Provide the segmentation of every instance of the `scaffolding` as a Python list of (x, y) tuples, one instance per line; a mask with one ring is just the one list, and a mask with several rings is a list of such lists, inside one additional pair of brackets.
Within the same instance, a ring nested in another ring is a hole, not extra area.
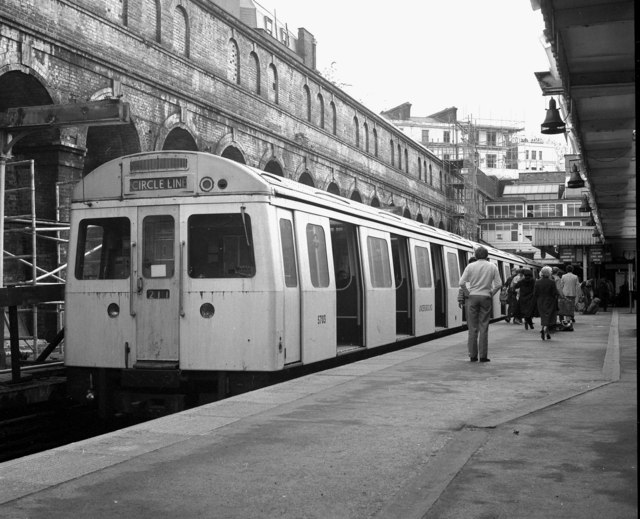
[[(11, 268), (9, 277), (3, 267), (4, 276), (10, 278), (10, 284), (35, 286), (49, 282), (64, 283), (63, 272), (67, 265), (61, 264), (62, 248), (68, 241), (61, 235), (69, 232), (69, 224), (60, 221), (59, 183), (56, 187), (56, 220), (37, 219), (36, 203), (35, 164), (33, 160), (12, 161), (6, 164), (5, 195), (4, 238), (3, 265), (10, 262), (28, 267), (25, 269)], [(39, 311), (43, 311), (37, 304), (23, 306), (19, 310), (19, 337), (22, 352), (36, 359), (47, 342), (39, 339)], [(38, 240), (54, 241), (56, 245), (56, 265), (54, 269), (48, 270), (38, 265)], [(41, 303), (46, 314), (55, 313), (57, 330), (62, 329), (63, 301), (54, 301), (49, 303)], [(4, 348), (7, 343), (8, 317), (4, 311)], [(12, 247), (16, 249), (12, 252), (8, 249)]]

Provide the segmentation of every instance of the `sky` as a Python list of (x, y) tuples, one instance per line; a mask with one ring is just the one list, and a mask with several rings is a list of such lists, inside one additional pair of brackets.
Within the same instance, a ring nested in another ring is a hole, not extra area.
[(468, 118), (523, 122), (528, 135), (542, 137), (538, 130), (546, 114), (549, 98), (543, 97), (534, 72), (549, 71), (549, 62), (542, 44), (543, 19), (540, 10), (534, 11), (529, 0), (396, 0), (387, 3), (358, 0), (325, 0), (314, 2), (299, 0), (260, 0), (260, 4), (271, 11), (296, 34), (298, 26), (306, 28), (316, 39), (317, 68), (325, 77), (329, 76), (355, 99), (376, 113), (408, 102), (412, 104), (411, 116), (426, 116), (452, 106), (458, 107), (458, 118), (464, 121)]

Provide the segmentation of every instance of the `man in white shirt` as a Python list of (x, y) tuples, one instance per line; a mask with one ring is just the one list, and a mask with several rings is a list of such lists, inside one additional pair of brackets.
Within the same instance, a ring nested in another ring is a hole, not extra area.
[[(561, 290), (564, 295), (569, 301), (575, 310), (575, 303), (579, 281), (578, 276), (573, 273), (573, 268), (570, 264), (566, 269), (566, 273), (562, 276), (560, 280)], [(573, 314), (569, 316), (574, 323), (576, 321)]]
[(479, 246), (475, 251), (476, 262), (468, 264), (460, 279), (459, 285), (469, 292), (467, 307), (468, 341), (468, 350), (471, 362), (478, 361), (478, 354), (481, 362), (489, 362), (488, 353), (488, 330), (492, 307), (492, 297), (500, 290), (502, 283), (497, 266), (487, 261), (488, 253), (486, 248)]

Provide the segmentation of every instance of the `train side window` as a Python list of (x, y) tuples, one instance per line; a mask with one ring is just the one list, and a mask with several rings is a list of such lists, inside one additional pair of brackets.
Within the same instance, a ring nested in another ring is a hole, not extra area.
[(143, 259), (142, 270), (144, 278), (169, 278), (173, 276), (175, 260), (174, 259), (175, 225), (173, 217), (168, 215), (155, 215), (145, 217), (143, 221)]
[(432, 280), (429, 256), (429, 251), (426, 247), (415, 246), (415, 257), (417, 273), (417, 280), (419, 288), (427, 288), (432, 287)]
[(368, 257), (371, 281), (373, 288), (387, 288), (392, 286), (392, 281), (391, 270), (389, 261), (388, 246), (386, 240), (379, 238), (369, 236), (367, 239)]
[(256, 272), (253, 244), (251, 220), (249, 214), (233, 213), (226, 214), (211, 214), (191, 215), (188, 220), (188, 273), (191, 278), (240, 278), (253, 277)]
[(329, 287), (329, 276), (325, 234), (324, 230), (320, 225), (308, 224), (306, 229), (307, 241), (307, 245), (309, 260), (311, 281), (313, 286), (317, 288)]
[(449, 288), (455, 288), (459, 286), (459, 276), (460, 278), (457, 256), (455, 253), (447, 252), (447, 262), (449, 277)]
[(286, 219), (280, 219), (279, 221), (281, 238), (283, 263), (284, 265), (285, 285), (288, 287), (297, 287), (297, 272), (295, 251), (292, 225), (291, 221)]
[(130, 219), (123, 217), (116, 218), (86, 219), (80, 222), (78, 233), (78, 243), (75, 270), (76, 279), (85, 280), (112, 279), (127, 279), (130, 274)]

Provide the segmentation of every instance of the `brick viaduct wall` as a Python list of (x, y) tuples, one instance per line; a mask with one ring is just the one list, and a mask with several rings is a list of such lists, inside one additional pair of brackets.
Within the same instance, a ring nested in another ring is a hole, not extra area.
[[(162, 149), (171, 131), (180, 128), (190, 134), (198, 150), (219, 154), (230, 145), (240, 150), (247, 164), (261, 168), (269, 161), (277, 161), (287, 177), (297, 179), (306, 171), (321, 190), (335, 182), (343, 196), (350, 197), (356, 189), (367, 204), (376, 196), (383, 206), (392, 204), (408, 210), (412, 216), (447, 224), (444, 168), (435, 156), (302, 63), (302, 59), (270, 37), (247, 26), (207, 0), (4, 0), (0, 5), (0, 84), (3, 74), (18, 70), (38, 79), (56, 104), (118, 95), (130, 104), (135, 138), (126, 137), (135, 151)], [(62, 130), (59, 141), (81, 149), (87, 145), (87, 129)], [(271, 69), (277, 72), (277, 102), (273, 97)], [(320, 94), (324, 107), (324, 128), (321, 124)], [(87, 157), (95, 152), (89, 147)]]

